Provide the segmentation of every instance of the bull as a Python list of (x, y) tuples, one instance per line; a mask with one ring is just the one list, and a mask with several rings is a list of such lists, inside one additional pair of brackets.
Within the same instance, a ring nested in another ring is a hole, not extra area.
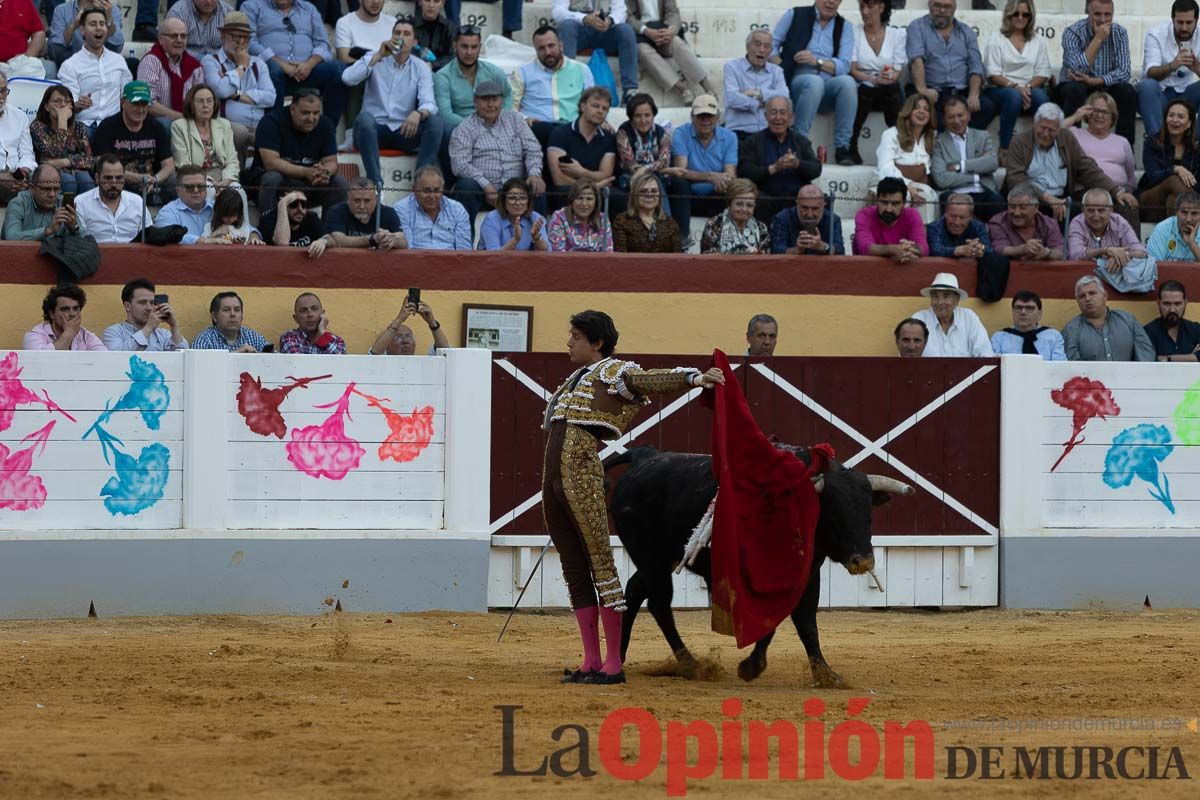
[[(607, 458), (604, 463), (609, 489), (611, 520), (636, 569), (624, 589), (628, 609), (623, 620), (622, 657), (627, 653), (631, 632), (643, 601), (648, 601), (648, 607), (680, 665), (695, 665), (695, 660), (678, 633), (672, 610), (673, 585), (672, 573), (684, 558), (685, 546), (718, 490), (709, 455), (660, 452), (654, 447), (640, 446)], [(845, 688), (844, 679), (828, 665), (821, 651), (816, 617), (820, 588), (820, 569), (826, 558), (843, 565), (852, 575), (864, 574), (874, 569), (871, 527), (873, 508), (889, 501), (892, 494), (914, 494), (913, 487), (887, 477), (861, 473), (834, 461), (813, 481), (821, 503), (815, 534), (813, 563), (806, 588), (790, 616), (807, 653), (815, 687)], [(764, 672), (773, 632), (756, 642), (751, 653), (738, 664), (738, 676), (752, 682)], [(711, 590), (711, 552), (704, 547), (687, 568), (702, 577)], [(792, 453), (806, 464), (811, 463), (808, 449), (778, 443), (774, 446)]]

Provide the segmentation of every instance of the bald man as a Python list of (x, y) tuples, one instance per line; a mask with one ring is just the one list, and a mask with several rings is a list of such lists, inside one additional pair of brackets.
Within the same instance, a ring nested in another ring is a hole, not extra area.
[(403, 323), (416, 312), (426, 322), (433, 337), (433, 342), (428, 355), (433, 355), (437, 349), (451, 347), (439, 322), (435, 319), (434, 313), (428, 303), (421, 301), (418, 308), (411, 302), (406, 301), (398, 315), (377, 337), (374, 343), (368, 351), (368, 355), (414, 355), (416, 347), (414, 334), (411, 328)]
[(772, 254), (825, 255), (845, 255), (841, 219), (826, 207), (825, 197), (819, 187), (809, 184), (798, 189), (795, 205), (776, 214), (771, 223)]

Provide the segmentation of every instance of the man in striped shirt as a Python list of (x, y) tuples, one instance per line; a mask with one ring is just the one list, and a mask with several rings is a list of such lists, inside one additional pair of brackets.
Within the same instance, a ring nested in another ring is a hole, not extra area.
[(177, 0), (166, 13), (166, 19), (178, 19), (184, 22), (188, 32), (187, 51), (196, 58), (201, 59), (207, 55), (214, 55), (222, 49), (222, 42), (220, 28), (224, 23), (226, 15), (233, 11), (233, 7), (221, 0)]
[(1104, 91), (1111, 95), (1119, 108), (1129, 110), (1119, 116), (1115, 131), (1134, 145), (1137, 99), (1136, 89), (1129, 83), (1131, 75), (1129, 40), (1126, 29), (1113, 21), (1113, 0), (1089, 0), (1086, 7), (1088, 16), (1067, 27), (1062, 33), (1063, 63), (1059, 84), (1056, 89), (1057, 99), (1067, 116), (1072, 115), (1086, 100), (1093, 91)]

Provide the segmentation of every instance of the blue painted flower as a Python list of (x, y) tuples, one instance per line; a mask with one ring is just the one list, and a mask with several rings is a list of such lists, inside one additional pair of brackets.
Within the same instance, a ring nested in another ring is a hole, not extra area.
[(133, 355), (130, 358), (130, 370), (127, 374), (131, 381), (130, 387), (111, 410), (135, 410), (140, 413), (148, 429), (157, 431), (160, 426), (160, 418), (170, 405), (170, 392), (162, 372), (155, 364)]
[(116, 476), (110, 479), (100, 491), (100, 495), (105, 497), (104, 505), (111, 514), (134, 515), (152, 506), (162, 499), (169, 474), (169, 451), (163, 444), (154, 443), (142, 449), (140, 456), (136, 459), (114, 448)]
[(1167, 427), (1142, 423), (1122, 431), (1115, 437), (1105, 459), (1104, 482), (1113, 489), (1129, 486), (1135, 477), (1151, 484), (1150, 495), (1164, 504), (1173, 515), (1175, 510), (1169, 489), (1169, 479), (1162, 473), (1162, 485), (1159, 484), (1159, 464), (1173, 452), (1175, 446), (1170, 444), (1171, 434)]

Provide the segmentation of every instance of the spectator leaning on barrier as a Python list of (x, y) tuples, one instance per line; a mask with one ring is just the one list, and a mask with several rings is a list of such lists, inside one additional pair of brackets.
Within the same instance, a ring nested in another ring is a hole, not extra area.
[(215, 197), (212, 220), (203, 233), (204, 236), (220, 239), (226, 243), (240, 245), (265, 245), (259, 230), (248, 224), (248, 201), (244, 191), (240, 186), (223, 190)]
[(206, 85), (212, 88), (220, 102), (222, 116), (229, 120), (233, 130), (235, 150), (244, 155), (253, 141), (256, 128), (261, 120), (275, 105), (275, 91), (266, 62), (249, 52), (251, 30), (247, 16), (240, 12), (230, 12), (220, 28), (222, 48), (204, 57), (203, 64)]
[(558, 127), (550, 136), (546, 152), (546, 160), (555, 194), (550, 200), (555, 208), (562, 204), (562, 197), (578, 180), (586, 179), (594, 183), (597, 190), (606, 189), (615, 194), (615, 173), (617, 162), (617, 149), (615, 136), (606, 126), (607, 116), (611, 106), (611, 99), (608, 89), (598, 86), (593, 86), (584, 91), (579, 101), (579, 114), (573, 122)]
[(58, 170), (53, 165), (43, 164), (33, 169), (28, 189), (19, 193), (8, 203), (3, 222), (3, 239), (10, 241), (39, 241), (52, 236), (80, 235), (84, 232), (78, 220), (74, 206), (58, 205), (61, 182)]
[(1199, 78), (1200, 60), (1197, 56), (1196, 26), (1200, 7), (1195, 0), (1175, 0), (1171, 7), (1171, 20), (1147, 29), (1144, 40), (1142, 80), (1137, 84), (1138, 110), (1143, 120), (1146, 137), (1151, 138), (1159, 133), (1165, 103), (1180, 98), (1186, 99), (1194, 108), (1200, 101), (1200, 82)]
[(224, 239), (204, 236), (204, 230), (209, 227), (213, 217), (214, 202), (208, 197), (208, 188), (203, 169), (196, 164), (181, 166), (177, 174), (176, 189), (179, 197), (162, 207), (154, 221), (155, 227), (164, 227), (170, 225), (180, 225), (188, 230), (180, 242), (185, 245), (196, 244), (228, 244)]
[(894, 330), (894, 337), (899, 357), (916, 358), (922, 357), (929, 337), (928, 326), (922, 321), (911, 317), (900, 321)]
[(765, 223), (755, 217), (758, 189), (752, 182), (742, 177), (729, 182), (725, 192), (727, 206), (723, 211), (709, 219), (704, 228), (701, 239), (701, 253), (729, 255), (762, 254), (770, 252), (770, 235)]
[(365, 178), (360, 178), (350, 188), (347, 201), (337, 204), (324, 213), (322, 222), (337, 247), (364, 248), (375, 250), (407, 249), (407, 243), (401, 229), (399, 217), (393, 208), (379, 203), (375, 185)]
[(309, 209), (308, 202), (304, 192), (300, 190), (295, 190), (281, 197), (275, 210), (262, 216), (260, 223), (267, 235), (269, 244), (278, 246), (306, 248), (309, 258), (319, 258), (328, 246), (337, 246), (332, 237), (327, 232), (320, 218)]
[(413, 175), (413, 191), (395, 205), (402, 229), (410, 249), (451, 250), (472, 250), (471, 222), (462, 204), (445, 196), (445, 182), (440, 170), (435, 166), (429, 165), (417, 169)]
[(907, 28), (906, 47), (910, 68), (910, 93), (914, 91), (930, 101), (933, 115), (939, 114), (946, 100), (955, 95), (966, 95), (972, 128), (986, 129), (996, 114), (996, 107), (992, 100), (981, 92), (985, 75), (977, 37), (971, 28), (955, 18), (957, 7), (955, 0), (929, 0), (929, 14), (910, 23)]
[(906, 43), (907, 32), (905, 28), (889, 25), (893, 0), (858, 0), (862, 25), (855, 25), (855, 49), (849, 73), (857, 82), (857, 106), (850, 143), (850, 156), (855, 164), (863, 164), (858, 144), (865, 121), (872, 110), (882, 112), (887, 127), (895, 127), (903, 97), (899, 82), (903, 71), (907, 64)]
[(322, 99), (313, 88), (301, 88), (296, 91), (288, 108), (275, 110), (263, 118), (256, 129), (255, 138), (256, 157), (251, 172), (255, 179), (246, 182), (251, 186), (256, 180), (260, 185), (258, 199), (259, 209), (264, 213), (274, 208), (278, 191), (286, 189), (303, 187), (324, 209), (343, 201), (348, 184), (337, 172), (337, 146), (334, 126), (322, 113)]
[(100, 244), (123, 244), (133, 242), (137, 237), (146, 219), (144, 205), (140, 195), (125, 190), (125, 168), (119, 157), (113, 154), (105, 154), (96, 159), (96, 177), (97, 187), (77, 196), (75, 202), (77, 218), (87, 233)]
[[(181, 332), (177, 320), (168, 302), (156, 303), (156, 286), (145, 278), (136, 278), (125, 284), (121, 292), (121, 299), (126, 315), (125, 321), (108, 326), (102, 333), (102, 342), (108, 351), (146, 351), (155, 352), (183, 350), (188, 348), (188, 342)], [(168, 326), (168, 330), (162, 329), (164, 323)]]
[(377, 183), (382, 183), (379, 148), (417, 149), (417, 167), (436, 163), (442, 140), (442, 126), (433, 92), (433, 77), (429, 64), (413, 55), (414, 36), (412, 18), (400, 17), (393, 27), (393, 38), (345, 69), (342, 78), (349, 87), (367, 81), (362, 110), (354, 122), (354, 141), (359, 150), (367, 177)]
[(790, 100), (785, 97), (774, 97), (768, 100), (766, 114), (769, 126), (764, 130), (740, 140), (738, 156), (737, 174), (754, 182), (763, 194), (758, 205), (759, 218), (769, 222), (779, 211), (789, 207), (797, 191), (820, 176), (822, 168), (808, 139), (792, 129), (793, 113)]
[(979, 259), (996, 254), (991, 245), (986, 225), (974, 217), (973, 200), (969, 194), (953, 193), (947, 197), (942, 218), (927, 226), (927, 238), (930, 255), (934, 257)]
[(510, 77), (513, 105), (526, 119), (541, 144), (545, 146), (553, 129), (558, 125), (571, 122), (578, 116), (579, 101), (583, 91), (595, 83), (588, 67), (572, 59), (564, 58), (561, 41), (555, 27), (543, 25), (534, 31), (532, 41), (536, 54), (535, 60), (521, 66)]
[(451, 347), (440, 322), (435, 318), (433, 310), (426, 301), (421, 301), (418, 308), (409, 302), (405, 303), (395, 318), (386, 328), (382, 330), (369, 350), (367, 355), (415, 355), (415, 336), (410, 327), (405, 323), (412, 315), (417, 314), (426, 322), (432, 335), (433, 341), (428, 354), (434, 355), (436, 349)]
[(281, 334), (279, 352), (286, 354), (346, 354), (346, 346), (343, 339), (329, 330), (329, 319), (318, 296), (310, 292), (299, 294), (294, 303), (293, 319), (298, 327)]
[[(562, 38), (563, 52), (568, 59), (574, 59), (580, 49), (602, 49), (608, 54), (617, 56), (619, 60), (619, 78), (623, 104), (637, 91), (639, 72), (636, 34), (627, 22), (628, 10), (625, 0), (610, 2), (603, 0), (553, 0), (552, 17)], [(604, 11), (604, 4), (611, 7)]]
[(937, 218), (937, 192), (930, 184), (935, 125), (929, 100), (923, 96), (914, 94), (908, 97), (901, 109), (896, 126), (882, 132), (876, 154), (876, 165), (873, 181), (878, 182), (885, 178), (893, 178), (905, 182), (907, 198), (926, 222)]
[(443, 12), (446, 0), (416, 0), (417, 12), (414, 22), (414, 32), (417, 43), (421, 46), (420, 58), (428, 63), (432, 70), (436, 72), (446, 65), (454, 56), (453, 43), (456, 26), (451, 23)]
[(1056, 329), (1041, 325), (1042, 315), (1042, 300), (1036, 293), (1025, 290), (1014, 293), (1011, 306), (1013, 326), (994, 333), (991, 339), (992, 348), (996, 355), (1015, 354), (1039, 355), (1046, 361), (1067, 361), (1063, 337)]
[(449, 150), (451, 162), (456, 176), (455, 196), (463, 205), (472, 221), (483, 207), (497, 208), (499, 190), (508, 180), (516, 178), (525, 179), (533, 198), (540, 198), (545, 194), (546, 186), (542, 178), (543, 153), (534, 135), (518, 112), (503, 109), (503, 89), (496, 82), (484, 81), (475, 85), (475, 112), (456, 128), (451, 138)]
[(726, 62), (723, 68), (724, 99), (726, 104), (725, 127), (741, 136), (755, 133), (764, 129), (767, 124), (765, 113), (766, 103), (774, 97), (790, 97), (783, 71), (779, 66), (769, 61), (773, 46), (770, 32), (764, 29), (750, 31), (746, 38), (746, 56)]
[(250, 328), (243, 326), (244, 310), (243, 302), (238, 294), (232, 291), (216, 293), (210, 304), (210, 316), (213, 324), (196, 336), (192, 343), (192, 350), (225, 350), (229, 352), (248, 353), (262, 352), (272, 346), (261, 334)]
[(1036, 10), (1033, 0), (1006, 0), (1000, 29), (991, 33), (983, 45), (982, 61), (989, 85), (983, 95), (993, 102), (1000, 117), (999, 148), (1002, 156), (1009, 146), (1017, 119), (1023, 113), (1035, 114), (1038, 107), (1050, 99), (1046, 91), (1053, 76), (1045, 38), (1039, 34), (1036, 25)]
[(141, 81), (131, 81), (122, 90), (121, 109), (119, 113), (105, 120), (97, 127), (93, 140), (94, 151), (101, 153), (116, 154), (123, 161), (126, 188), (137, 193), (145, 192), (148, 205), (159, 205), (174, 196), (175, 168), (168, 130), (148, 120), (151, 92), (148, 85)]
[(880, 181), (877, 187), (875, 204), (866, 206), (856, 213), (853, 241), (853, 255), (871, 255), (889, 258), (900, 264), (907, 264), (929, 255), (924, 223), (918, 211), (905, 205), (908, 195), (907, 187), (900, 178), (888, 177)]
[(55, 7), (51, 20), (47, 51), (51, 60), (60, 67), (68, 58), (81, 50), (83, 46), (82, 23), (82, 15), (84, 11), (94, 8), (104, 11), (108, 35), (104, 42), (105, 47), (115, 53), (120, 55), (125, 42), (122, 25), (113, 18), (113, 3), (108, 0), (66, 0)]
[(340, 17), (335, 25), (334, 44), (337, 60), (346, 65), (354, 63), (365, 55), (377, 50), (383, 43), (391, 39), (396, 17), (382, 12), (385, 4), (384, 0), (359, 0), (357, 9)]
[(532, 210), (532, 200), (529, 185), (522, 178), (511, 178), (501, 186), (497, 200), (497, 206), (486, 215), (480, 227), (480, 234), (477, 249), (484, 250), (548, 251), (547, 222), (544, 216)]
[(1200, 246), (1197, 242), (1197, 231), (1200, 226), (1200, 195), (1193, 191), (1188, 191), (1179, 195), (1176, 201), (1175, 215), (1156, 225), (1147, 244), (1149, 256), (1157, 261), (1200, 261)]
[(692, 105), (691, 122), (680, 126), (672, 136), (672, 166), (663, 170), (662, 174), (670, 176), (671, 211), (687, 244), (690, 240), (690, 225), (693, 212), (709, 215), (719, 213), (725, 204), (722, 196), (730, 181), (736, 178), (737, 156), (737, 138), (734, 133), (717, 125), (719, 108), (716, 98), (710, 95), (700, 95)]
[(200, 61), (186, 50), (188, 32), (184, 21), (170, 17), (160, 24), (158, 40), (140, 62), (137, 73), (138, 80), (146, 83), (151, 91), (150, 118), (164, 128), (169, 134), (171, 122), (182, 117), (184, 99), (193, 86), (204, 84), (204, 74)]
[(1183, 284), (1174, 280), (1163, 281), (1158, 288), (1158, 309), (1160, 316), (1143, 327), (1155, 351), (1157, 360), (1161, 362), (1176, 362), (1193, 363), (1200, 360), (1200, 323), (1185, 319), (1187, 304), (1186, 291)]
[(1093, 260), (1104, 259), (1112, 271), (1118, 271), (1135, 258), (1145, 258), (1148, 252), (1141, 242), (1139, 236), (1122, 217), (1113, 214), (1112, 198), (1104, 189), (1090, 189), (1083, 195), (1083, 213), (1072, 219), (1068, 229), (1068, 258), (1072, 260)]
[(167, 12), (166, 19), (180, 19), (188, 30), (187, 51), (197, 59), (219, 52), (222, 48), (221, 26), (225, 23), (226, 16), (233, 11), (233, 6), (220, 0), (177, 0)]
[(798, 190), (794, 205), (777, 213), (771, 221), (771, 252), (777, 254), (822, 255), (845, 255), (841, 219), (826, 206), (826, 198), (817, 186), (809, 184)]
[(1060, 260), (1064, 258), (1065, 248), (1062, 231), (1055, 221), (1038, 210), (1036, 191), (1030, 188), (1022, 187), (1011, 190), (1008, 195), (1007, 210), (993, 217), (987, 225), (995, 252), (1017, 260)]
[(0, 204), (5, 204), (21, 190), (37, 164), (31, 139), (29, 118), (22, 109), (9, 108), (8, 103), (9, 88), (7, 78), (0, 73)]
[(816, 113), (833, 109), (835, 120), (834, 136), (835, 160), (841, 166), (852, 166), (855, 162), (850, 153), (851, 134), (857, 111), (857, 83), (849, 73), (854, 53), (854, 29), (838, 12), (842, 0), (816, 0), (811, 7), (796, 7), (785, 12), (773, 30), (773, 56), (779, 59), (795, 110), (795, 130), (801, 135), (808, 138)]
[(87, 129), (84, 125), (76, 120), (72, 96), (67, 88), (59, 84), (53, 84), (46, 89), (36, 114), (29, 128), (35, 158), (39, 164), (48, 164), (58, 169), (61, 178), (63, 191), (78, 194), (96, 187), (92, 175), (95, 163)]
[(565, 206), (554, 212), (550, 219), (547, 234), (551, 250), (555, 252), (613, 252), (612, 229), (607, 215), (602, 210), (600, 190), (593, 181), (582, 177), (572, 185), (568, 193)]
[(914, 313), (912, 317), (926, 323), (929, 338), (922, 354), (926, 357), (990, 357), (994, 355), (986, 330), (975, 311), (960, 307), (960, 302), (967, 298), (967, 293), (959, 287), (957, 276), (952, 273), (938, 273), (931, 284), (921, 290), (921, 294), (930, 299), (930, 307)]
[(1005, 198), (998, 192), (994, 174), (1000, 164), (990, 133), (968, 127), (969, 114), (966, 103), (961, 97), (948, 99), (943, 108), (944, 128), (938, 135), (933, 146), (931, 162), (932, 185), (943, 192), (940, 198), (944, 206), (950, 192), (973, 195), (975, 215), (984, 222), (1004, 208)]
[(1155, 137), (1147, 136), (1143, 142), (1143, 173), (1137, 188), (1141, 221), (1159, 222), (1173, 211), (1179, 195), (1194, 188), (1196, 184), (1196, 177), (1200, 172), (1200, 152), (1197, 148), (1195, 127), (1196, 109), (1184, 99), (1174, 99), (1166, 104), (1162, 126)]
[(682, 23), (676, 0), (626, 0), (627, 22), (636, 33), (639, 65), (667, 92), (677, 91), (684, 105), (689, 107), (695, 98), (689, 85), (699, 84), (703, 93), (716, 94), (705, 69), (688, 44), (680, 35)]
[(1068, 322), (1063, 331), (1067, 358), (1072, 361), (1155, 361), (1155, 350), (1145, 332), (1133, 315), (1125, 311), (1108, 308), (1107, 294), (1099, 278), (1090, 274), (1077, 279), (1075, 286), (1075, 297), (1081, 313)]
[(247, 0), (240, 8), (246, 15), (254, 32), (250, 44), (250, 53), (259, 57), (268, 64), (270, 79), (275, 86), (275, 109), (282, 108), (284, 98), (290, 90), (305, 87), (318, 90), (323, 101), (323, 113), (333, 126), (337, 125), (345, 109), (347, 93), (340, 77), (344, 66), (334, 59), (320, 14), (314, 6), (304, 0)]
[(650, 171), (640, 171), (634, 175), (630, 186), (629, 203), (626, 211), (614, 216), (612, 226), (615, 251), (641, 253), (679, 253), (682, 249), (682, 240), (677, 224), (663, 210), (663, 192), (657, 179)]
[(747, 325), (746, 340), (748, 345), (747, 356), (756, 357), (773, 357), (778, 341), (778, 324), (775, 318), (769, 314), (759, 313), (750, 318)]
[(105, 351), (106, 347), (95, 334), (83, 327), (82, 312), (87, 300), (85, 291), (74, 283), (60, 283), (49, 290), (42, 302), (43, 322), (24, 334), (22, 350), (63, 351)]
[(1072, 24), (1062, 31), (1062, 69), (1054, 95), (1066, 115), (1074, 114), (1091, 92), (1102, 89), (1112, 95), (1117, 106), (1131, 110), (1118, 121), (1117, 132), (1134, 145), (1135, 115), (1132, 111), (1137, 107), (1137, 92), (1129, 82), (1132, 74), (1127, 29), (1113, 22), (1113, 0), (1086, 0), (1087, 17)]
[(57, 78), (71, 93), (75, 103), (76, 119), (87, 127), (90, 136), (101, 121), (119, 112), (122, 88), (133, 79), (125, 59), (105, 47), (108, 30), (107, 16), (103, 9), (91, 8), (82, 12), (80, 26), (83, 32), (83, 48), (61, 64)]

